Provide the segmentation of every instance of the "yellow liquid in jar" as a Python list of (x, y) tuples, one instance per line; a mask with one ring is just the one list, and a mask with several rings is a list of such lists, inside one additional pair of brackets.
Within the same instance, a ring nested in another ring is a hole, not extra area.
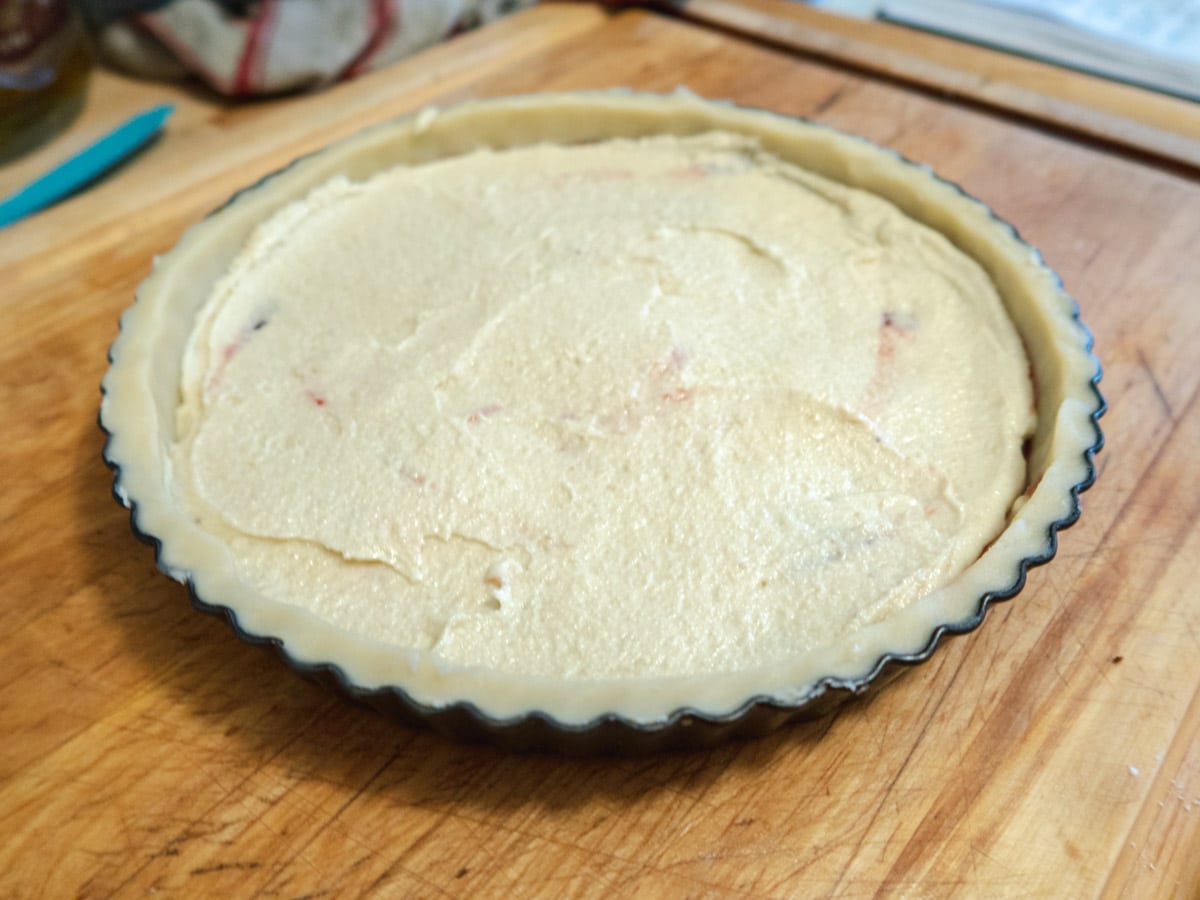
[(68, 125), (81, 108), (91, 59), (83, 29), (64, 0), (0, 0), (0, 165), (13, 160), (47, 141)]

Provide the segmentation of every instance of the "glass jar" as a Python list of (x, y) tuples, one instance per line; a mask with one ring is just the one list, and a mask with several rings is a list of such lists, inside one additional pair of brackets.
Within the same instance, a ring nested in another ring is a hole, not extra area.
[(0, 164), (11, 161), (51, 138), (70, 122), (82, 106), (83, 92), (90, 67), (90, 57), (83, 28), (68, 0), (0, 0)]

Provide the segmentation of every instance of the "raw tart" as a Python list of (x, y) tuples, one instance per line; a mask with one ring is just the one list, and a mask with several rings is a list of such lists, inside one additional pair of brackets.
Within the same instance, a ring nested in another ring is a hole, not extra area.
[(374, 128), (275, 174), (191, 230), (142, 287), (113, 348), (102, 413), (118, 498), (134, 509), (134, 527), (157, 543), (161, 568), (190, 585), (199, 604), (225, 609), (245, 636), (274, 640), (288, 659), (379, 705), (419, 714), (446, 730), (573, 747), (672, 741), (683, 727), (702, 740), (818, 708), (830, 688), (862, 689), (888, 661), (924, 659), (943, 632), (975, 628), (989, 600), (1016, 592), (1028, 565), (1053, 555), (1055, 529), (1074, 520), (1099, 439), (1098, 367), (1072, 303), (1037, 255), (978, 202), (890, 152), (826, 128), (689, 97), (603, 94), (518, 98), (465, 105)]

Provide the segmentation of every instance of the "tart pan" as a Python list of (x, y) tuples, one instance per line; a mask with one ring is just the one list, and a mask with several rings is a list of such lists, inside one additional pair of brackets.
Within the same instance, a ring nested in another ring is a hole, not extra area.
[[(636, 753), (708, 746), (727, 739), (765, 733), (790, 720), (820, 718), (848, 698), (880, 686), (901, 670), (929, 658), (945, 636), (969, 632), (981, 624), (991, 603), (1013, 597), (1023, 587), (1028, 569), (1054, 557), (1057, 533), (1080, 515), (1079, 494), (1093, 483), (1105, 403), (1097, 387), (1101, 371), (1077, 306), (1038, 253), (981, 203), (922, 167), (868, 141), (799, 119), (700, 99), (691, 94), (655, 95), (606, 92), (502, 98), (423, 112), (375, 127), (297, 161), (244, 190), (187, 232), (173, 251), (160, 259), (122, 319), (102, 388), (100, 424), (107, 435), (103, 458), (114, 471), (114, 496), (131, 511), (133, 532), (154, 546), (159, 569), (187, 586), (196, 609), (224, 616), (240, 639), (273, 647), (289, 666), (355, 701), (455, 738), (490, 742), (515, 750), (548, 750), (573, 754)], [(939, 231), (984, 267), (997, 286), (1029, 356), (1039, 419), (1028, 453), (1026, 492), (1003, 531), (974, 563), (944, 588), (833, 645), (776, 665), (717, 675), (580, 682), (536, 679), (440, 664), (415, 651), (386, 646), (343, 632), (296, 607), (267, 600), (237, 579), (217, 538), (200, 531), (172, 495), (169, 461), (183, 347), (197, 311), (256, 225), (336, 174), (359, 180), (390, 167), (458, 155), (483, 147), (500, 148), (543, 142), (571, 143), (659, 134), (691, 135), (717, 129), (755, 137), (767, 151), (827, 177), (883, 196), (911, 217)]]

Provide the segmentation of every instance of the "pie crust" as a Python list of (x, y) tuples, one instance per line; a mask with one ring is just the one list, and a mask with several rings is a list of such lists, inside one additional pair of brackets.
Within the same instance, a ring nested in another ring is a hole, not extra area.
[[(133, 530), (154, 544), (160, 569), (188, 586), (198, 607), (224, 613), (241, 637), (273, 643), (289, 663), (368, 703), (461, 737), (487, 737), (513, 747), (551, 747), (567, 751), (648, 750), (759, 731), (790, 718), (820, 714), (842, 697), (865, 690), (885, 669), (926, 659), (944, 634), (968, 632), (980, 624), (989, 603), (1017, 593), (1029, 568), (1053, 557), (1057, 531), (1079, 517), (1078, 495), (1094, 479), (1093, 454), (1101, 447), (1099, 366), (1075, 305), (1037, 253), (981, 203), (892, 152), (826, 127), (678, 93), (670, 96), (605, 93), (505, 98), (433, 110), (372, 128), (297, 162), (248, 189), (187, 232), (175, 249), (159, 260), (123, 318), (103, 387), (101, 425), (109, 435), (104, 458), (115, 470), (114, 493), (132, 512)], [(331, 624), (297, 605), (269, 598), (240, 575), (224, 540), (199, 525), (182, 499), (173, 458), (184, 358), (199, 312), (260, 224), (336, 176), (359, 182), (385, 170), (468, 154), (472, 151), (711, 132), (745, 135), (774, 157), (887, 200), (909, 217), (937, 231), (982, 267), (995, 286), (1026, 350), (1036, 397), (1037, 426), (1028, 445), (1025, 488), (1003, 530), (963, 572), (939, 589), (827, 646), (733, 671), (680, 675), (578, 678), (523, 674), (454, 664), (423, 650), (407, 649)]]

